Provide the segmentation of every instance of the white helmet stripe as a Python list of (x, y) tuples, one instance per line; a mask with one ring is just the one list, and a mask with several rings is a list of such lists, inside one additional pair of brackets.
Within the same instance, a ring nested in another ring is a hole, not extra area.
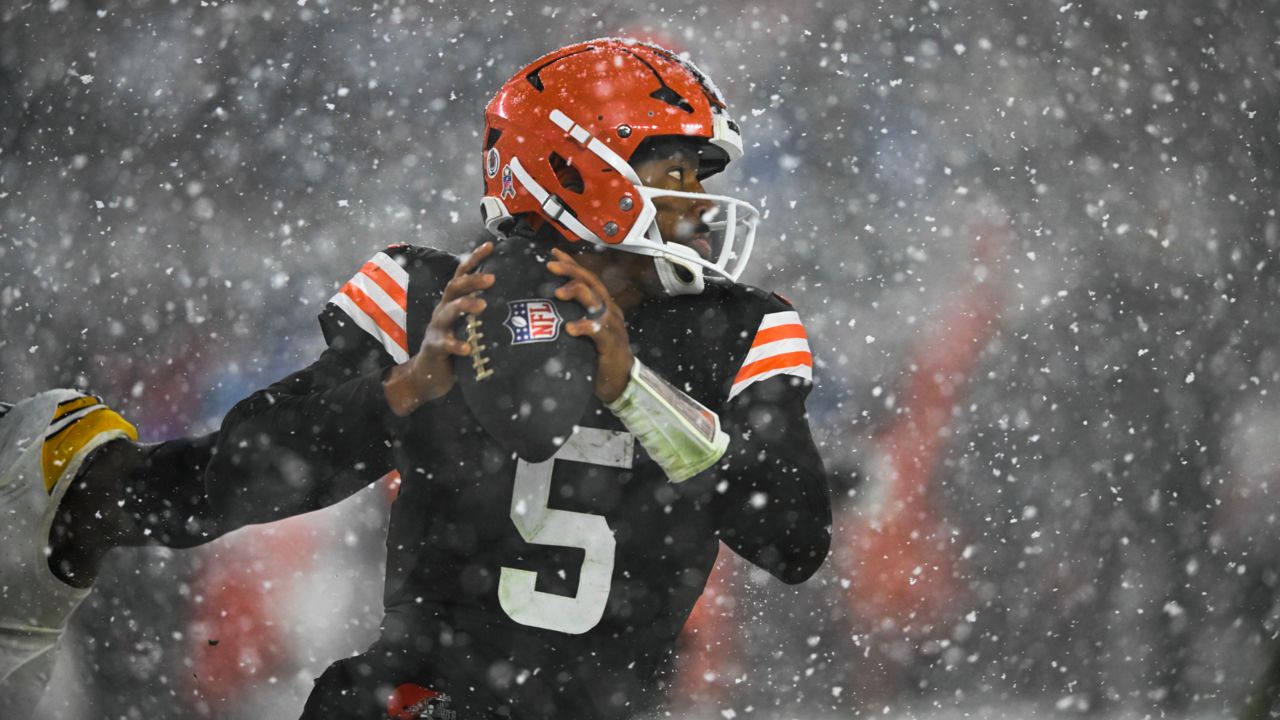
[(550, 114), (550, 120), (568, 134), (571, 138), (611, 166), (616, 171), (635, 185), (640, 185), (641, 181), (631, 166), (620, 156), (601, 141), (593, 136), (584, 128), (576, 123), (564, 113), (558, 109), (553, 109)]
[(509, 165), (516, 180), (536, 199), (551, 218), (562, 225), (581, 238), (600, 245), (606, 244), (576, 218), (556, 196), (546, 191), (522, 166), (517, 158), (513, 157)]
[(593, 137), (586, 148), (606, 162), (628, 180), (638, 186), (642, 184), (638, 175), (631, 166), (609, 147), (599, 140)]

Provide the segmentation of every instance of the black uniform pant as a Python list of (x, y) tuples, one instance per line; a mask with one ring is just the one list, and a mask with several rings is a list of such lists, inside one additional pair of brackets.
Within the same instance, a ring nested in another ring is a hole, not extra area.
[(419, 720), (489, 720), (498, 716), (461, 709), (422, 661), (404, 650), (379, 642), (360, 655), (333, 662), (317, 680), (301, 714), (301, 720)]

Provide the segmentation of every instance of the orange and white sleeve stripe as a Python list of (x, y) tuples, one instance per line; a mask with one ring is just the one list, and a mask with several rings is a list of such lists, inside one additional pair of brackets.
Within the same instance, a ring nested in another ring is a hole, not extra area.
[(386, 253), (379, 252), (357, 272), (329, 301), (345, 312), (355, 324), (379, 341), (396, 363), (405, 363), (409, 358), (407, 327), (407, 288), (409, 277), (407, 271)]
[(797, 313), (793, 311), (767, 313), (763, 318), (747, 354), (730, 390), (729, 399), (735, 397), (751, 384), (776, 375), (785, 374), (796, 376), (812, 382), (813, 359), (806, 333)]

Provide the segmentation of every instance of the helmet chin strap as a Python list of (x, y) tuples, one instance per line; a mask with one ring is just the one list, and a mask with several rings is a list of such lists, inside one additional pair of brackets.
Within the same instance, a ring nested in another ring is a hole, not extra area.
[(653, 260), (662, 288), (668, 296), (693, 295), (702, 293), (705, 286), (703, 267), (690, 259), (699, 257), (696, 251), (691, 248), (673, 243), (666, 243), (664, 247), (665, 255), (655, 256)]

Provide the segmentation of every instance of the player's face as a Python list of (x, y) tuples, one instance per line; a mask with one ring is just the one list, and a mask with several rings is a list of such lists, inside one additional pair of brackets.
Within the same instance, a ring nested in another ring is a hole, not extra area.
[[(634, 253), (603, 250), (580, 242), (575, 248), (580, 263), (599, 276), (617, 303), (625, 310), (635, 306), (646, 297), (662, 295), (662, 287), (651, 257)], [(653, 200), (657, 212), (656, 219), (662, 240), (688, 246), (705, 259), (710, 259), (718, 248), (712, 247), (713, 237), (705, 216), (715, 208), (712, 201), (688, 198), (658, 197)], [(661, 189), (697, 193), (705, 192), (697, 176), (699, 158), (696, 149), (672, 143), (649, 157), (632, 164), (644, 185)]]
[[(658, 197), (653, 200), (657, 211), (657, 224), (663, 240), (687, 246), (693, 249), (705, 260), (711, 260), (714, 252), (711, 228), (707, 225), (708, 213), (716, 207), (711, 201), (671, 197)], [(697, 176), (699, 161), (696, 150), (673, 145), (670, 150), (634, 164), (634, 168), (645, 186), (668, 190), (697, 193), (705, 192)]]

